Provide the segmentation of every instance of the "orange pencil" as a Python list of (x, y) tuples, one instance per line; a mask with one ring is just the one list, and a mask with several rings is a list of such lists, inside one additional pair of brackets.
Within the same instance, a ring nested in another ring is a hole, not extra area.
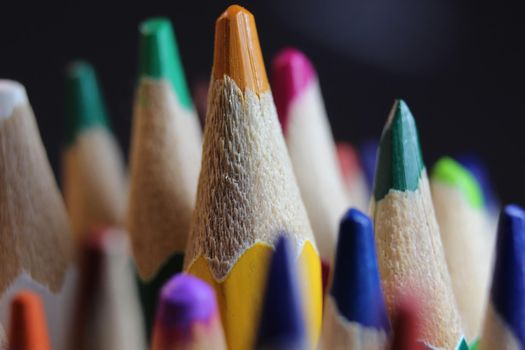
[(13, 350), (51, 350), (43, 306), (40, 298), (37, 294), (25, 290), (18, 293), (13, 300), (11, 304), (11, 312), (9, 334), (9, 344), (8, 349)]

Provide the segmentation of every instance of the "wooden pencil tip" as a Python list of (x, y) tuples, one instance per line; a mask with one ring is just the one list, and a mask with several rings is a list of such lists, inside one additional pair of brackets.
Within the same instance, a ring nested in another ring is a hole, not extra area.
[(67, 86), (67, 111), (66, 130), (67, 140), (69, 144), (74, 142), (76, 136), (86, 129), (94, 127), (101, 127), (109, 129), (109, 124), (103, 99), (100, 90), (95, 71), (92, 65), (84, 61), (77, 61), (72, 63), (68, 66), (66, 78)]
[(286, 48), (277, 54), (272, 63), (272, 88), (279, 119), (284, 131), (289, 121), (288, 115), (290, 106), (296, 97), (303, 93), (304, 91), (316, 77), (316, 73), (310, 60), (299, 50), (292, 48)]
[(225, 74), (235, 81), (238, 86), (243, 92), (248, 89), (257, 94), (270, 90), (261, 50), (254, 18), (252, 14), (241, 6), (236, 5), (232, 5), (218, 18), (216, 23), (214, 57), (212, 73), (213, 79), (223, 79)]
[(46, 350), (50, 349), (47, 327), (42, 303), (38, 295), (29, 291), (22, 291), (16, 295), (11, 304), (11, 313), (9, 337), (9, 349), (40, 350)]
[(23, 85), (15, 81), (4, 79), (0, 79), (0, 119), (6, 118), (10, 117), (12, 113), (14, 108), (18, 106), (27, 102), (27, 95), (25, 89)]

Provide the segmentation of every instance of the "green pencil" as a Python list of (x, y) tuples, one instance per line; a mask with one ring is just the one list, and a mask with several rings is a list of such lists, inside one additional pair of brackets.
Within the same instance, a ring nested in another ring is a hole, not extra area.
[(185, 249), (191, 216), (194, 205), (201, 157), (201, 132), (198, 119), (189, 96), (171, 24), (167, 19), (155, 18), (144, 21), (140, 27), (140, 74), (135, 99), (130, 157), (131, 161), (130, 191), (127, 218), (127, 227), (131, 237), (133, 252), (142, 285), (141, 295), (145, 309), (147, 326), (151, 329), (158, 292), (168, 277), (182, 269), (182, 255)]

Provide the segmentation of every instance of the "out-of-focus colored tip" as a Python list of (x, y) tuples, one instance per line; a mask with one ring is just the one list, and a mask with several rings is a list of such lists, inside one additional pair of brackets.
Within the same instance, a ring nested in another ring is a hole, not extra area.
[(361, 144), (359, 148), (359, 157), (366, 177), (370, 192), (373, 186), (375, 173), (376, 164), (378, 147), (379, 147), (378, 140), (370, 139)]
[(472, 153), (464, 153), (455, 157), (459, 163), (461, 163), (465, 168), (469, 170), (471, 174), (475, 177), (477, 181), (480, 185), (483, 192), (484, 201), (487, 207), (491, 209), (495, 209), (498, 205), (498, 200), (492, 182), (490, 178), (490, 174), (486, 164), (480, 156), (476, 154)]
[(480, 187), (475, 178), (472, 174), (460, 164), (451, 158), (449, 157), (442, 157), (437, 161), (432, 170), (432, 180), (444, 183), (457, 188), (462, 192), (465, 198), (472, 207), (481, 208), (484, 206), (483, 194)]
[(232, 5), (217, 19), (216, 26), (215, 36), (214, 59), (212, 73), (213, 79), (223, 79), (225, 74), (235, 81), (237, 85), (243, 92), (248, 89), (257, 94), (270, 90), (261, 50), (254, 18), (252, 14), (241, 6), (236, 5)]
[(347, 181), (355, 177), (361, 171), (360, 162), (357, 153), (354, 148), (350, 143), (342, 142), (337, 142), (336, 147), (337, 153), (340, 169), (344, 179)]
[(418, 305), (419, 307), (418, 301), (409, 301), (408, 298), (404, 298), (397, 306), (393, 322), (393, 335), (390, 350), (428, 350), (419, 340), (420, 334), (420, 323)]
[(156, 316), (156, 325), (163, 328), (164, 332), (181, 332), (188, 331), (193, 324), (201, 322), (207, 322), (217, 314), (217, 305), (214, 290), (205, 282), (198, 278), (188, 274), (180, 273), (171, 278), (163, 287), (160, 294), (160, 298)]
[(344, 216), (340, 225), (331, 293), (343, 317), (352, 322), (356, 322), (366, 327), (386, 331), (390, 329), (380, 280), (371, 220), (359, 210), (351, 208)]
[(51, 349), (49, 341), (47, 327), (42, 303), (38, 295), (29, 291), (22, 291), (16, 295), (11, 304), (11, 315), (9, 333), (9, 350), (47, 350)]
[(505, 323), (512, 331), (515, 337), (519, 339), (521, 346), (525, 346), (525, 231), (525, 212), (521, 207), (514, 205), (506, 205), (500, 215), (496, 248), (496, 253), (494, 273), (492, 282), (491, 299), (495, 309)]
[(73, 143), (77, 135), (84, 130), (94, 127), (101, 127), (108, 128), (109, 125), (106, 110), (100, 90), (95, 71), (91, 64), (84, 61), (76, 61), (69, 65), (66, 78), (67, 86), (67, 114), (66, 124), (67, 128), (66, 132), (68, 145)]
[(289, 120), (289, 109), (291, 104), (297, 96), (301, 95), (303, 92), (316, 77), (315, 71), (312, 64), (304, 54), (298, 50), (293, 48), (286, 48), (276, 55), (272, 63), (272, 88), (274, 100), (282, 128), (285, 133)]
[(328, 286), (330, 277), (330, 273), (331, 269), (330, 265), (326, 260), (322, 259), (321, 260), (321, 264), (322, 280), (323, 296), (327, 294), (326, 293)]
[(184, 107), (192, 108), (192, 103), (190, 93), (188, 88), (179, 54), (178, 47), (170, 20), (166, 18), (150, 18), (141, 23), (140, 28), (140, 54), (139, 65), (140, 75), (156, 79), (165, 79), (170, 82), (179, 101)]
[(301, 297), (297, 278), (298, 274), (292, 252), (288, 242), (284, 236), (281, 236), (278, 241), (270, 263), (260, 321), (256, 345), (256, 349), (268, 349), (272, 348), (285, 349), (301, 349), (306, 346), (307, 338), (305, 322), (301, 306)]
[(415, 191), (418, 187), (421, 173), (424, 168), (416, 125), (413, 116), (405, 102), (402, 100), (396, 100), (392, 109), (380, 141), (378, 160), (375, 177), (374, 192), (375, 200), (378, 201), (385, 197), (388, 192), (392, 189), (400, 191)]

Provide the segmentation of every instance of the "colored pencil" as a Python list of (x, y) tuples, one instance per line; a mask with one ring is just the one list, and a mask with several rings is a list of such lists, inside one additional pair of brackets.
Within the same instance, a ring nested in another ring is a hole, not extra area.
[(386, 349), (390, 328), (377, 263), (372, 223), (368, 217), (357, 209), (352, 208), (346, 213), (341, 222), (339, 232), (332, 285), (329, 293), (326, 297), (324, 311), (322, 341), (324, 349), (350, 349), (359, 350)]
[(490, 238), (485, 230), (486, 223), (483, 194), (476, 180), (467, 170), (451, 158), (443, 156), (433, 167), (431, 178), (431, 192), (437, 220), (439, 226), (449, 272), (451, 277), (453, 288), (466, 337), (471, 340), (479, 334), (488, 289), (491, 263), (491, 251)]
[(359, 158), (371, 193), (373, 190), (373, 186), (376, 167), (377, 153), (379, 145), (378, 141), (374, 139), (368, 139), (360, 145), (359, 150)]
[(339, 166), (350, 201), (357, 209), (364, 211), (368, 211), (370, 199), (370, 192), (368, 184), (360, 163), (357, 152), (350, 143), (342, 142), (338, 142), (336, 145)]
[(175, 39), (170, 21), (163, 18), (153, 18), (142, 23), (140, 27), (140, 77), (135, 98), (130, 156), (130, 191), (127, 218), (127, 225), (131, 238), (132, 249), (142, 284), (141, 292), (148, 329), (152, 327), (158, 292), (165, 281), (175, 273), (181, 271), (192, 212), (194, 207), (201, 156), (201, 132), (198, 118), (192, 104), (178, 53)]
[(173, 277), (163, 286), (159, 299), (153, 336), (152, 350), (169, 350), (176, 349), (201, 350), (212, 349), (221, 350), (226, 348), (225, 341), (214, 289), (203, 281), (189, 274), (178, 274)]
[(123, 225), (126, 196), (126, 183), (123, 157), (117, 142), (112, 133), (104, 104), (94, 69), (88, 62), (77, 61), (68, 66), (67, 75), (67, 143), (63, 152), (63, 188), (65, 200), (73, 231), (76, 236), (87, 231), (94, 224)]
[(0, 312), (3, 316), (7, 315), (10, 301), (13, 295), (22, 288), (32, 290), (40, 294), (49, 313), (48, 320), (53, 348), (60, 349), (59, 340), (63, 336), (64, 320), (62, 316), (69, 306), (67, 298), (75, 273), (70, 264), (72, 256), (72, 246), (70, 228), (63, 200), (52, 172), (25, 89), (20, 83), (7, 80), (0, 80), (0, 229), (2, 236), (0, 243), (0, 265), (2, 269), (0, 276)]
[(320, 329), (322, 301), (320, 260), (307, 216), (293, 172), (277, 117), (265, 70), (253, 15), (240, 6), (232, 5), (216, 21), (214, 61), (211, 80), (208, 111), (204, 136), (203, 157), (191, 235), (185, 258), (185, 270), (205, 280), (215, 288), (228, 346), (230, 350), (245, 349), (253, 344), (256, 321), (262, 299), (263, 289), (269, 258), (279, 233), (284, 232), (296, 250), (300, 265), (305, 269), (305, 313), (312, 344), (316, 344)]
[(441, 239), (432, 204), (428, 180), (421, 154), (415, 122), (407, 105), (401, 100), (396, 100), (381, 137), (374, 188), (374, 200), (371, 207), (371, 211), (374, 223), (379, 264), (386, 301), (391, 313), (397, 297), (395, 292), (405, 290), (407, 282), (413, 283), (415, 288), (423, 294), (422, 298), (430, 300), (428, 315), (422, 319), (422, 340), (431, 346), (451, 349), (457, 344), (462, 334), (461, 324), (446, 263)]
[(11, 313), (9, 329), (9, 341), (8, 350), (49, 350), (51, 349), (43, 306), (40, 297), (36, 293), (29, 291), (21, 291), (16, 295), (11, 304)]
[(479, 346), (479, 350), (496, 350), (525, 349), (525, 300), (524, 296), (525, 290), (525, 212), (522, 208), (515, 205), (508, 205), (501, 211), (497, 236), (495, 259), (495, 264), (493, 272), (492, 284)]
[(281, 126), (284, 133), (289, 154), (301, 193), (315, 236), (322, 258), (332, 264), (339, 220), (350, 203), (347, 195), (337, 160), (335, 145), (326, 113), (317, 76), (311, 63), (304, 54), (295, 49), (289, 49), (282, 50), (273, 60), (272, 69), (272, 83), (273, 93)]
[(73, 316), (72, 325), (69, 329), (69, 349), (86, 350), (134, 350), (145, 349), (146, 345), (144, 327), (131, 261), (129, 254), (127, 236), (122, 230), (110, 228), (94, 229), (84, 234), (80, 243), (80, 277)]
[(279, 237), (270, 262), (263, 301), (255, 349), (293, 350), (309, 349), (313, 347), (308, 345), (308, 339), (303, 311), (301, 303), (302, 297), (300, 291), (300, 272), (296, 263), (294, 253), (286, 237)]

